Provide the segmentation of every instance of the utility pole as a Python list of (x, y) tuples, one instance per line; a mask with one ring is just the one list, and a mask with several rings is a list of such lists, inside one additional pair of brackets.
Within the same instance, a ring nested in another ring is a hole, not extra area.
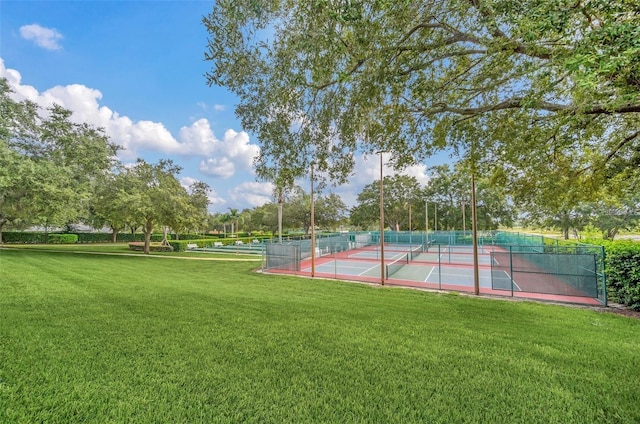
[(477, 225), (477, 216), (476, 195), (475, 176), (475, 172), (472, 172), (471, 178), (472, 186), (471, 201), (472, 205), (472, 229), (473, 251), (473, 263), (474, 285), (474, 294), (479, 296), (479, 277), (478, 254), (478, 248)]
[(379, 152), (380, 156), (380, 218), (380, 237), (381, 277), (381, 285), (385, 285), (385, 272), (384, 249), (384, 207), (383, 184), (383, 163), (382, 152), (383, 151)]
[(314, 187), (313, 189), (314, 181), (314, 165), (312, 161), (310, 170), (311, 182), (310, 198), (311, 202), (310, 212), (311, 234), (311, 277), (315, 277), (315, 233), (314, 229), (315, 225), (314, 218)]

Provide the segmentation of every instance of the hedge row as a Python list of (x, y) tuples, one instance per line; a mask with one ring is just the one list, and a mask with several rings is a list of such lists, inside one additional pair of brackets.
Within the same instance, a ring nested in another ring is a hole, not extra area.
[[(187, 244), (196, 244), (198, 248), (211, 247), (215, 247), (213, 243), (221, 243), (225, 246), (231, 246), (235, 245), (237, 241), (242, 241), (243, 245), (254, 244), (254, 240), (257, 240), (262, 243), (264, 241), (259, 237), (242, 237), (240, 238), (212, 239), (211, 238), (203, 239), (202, 238), (187, 240), (177, 240), (169, 241), (169, 243), (173, 248), (173, 250), (177, 252), (182, 251), (187, 251)], [(269, 236), (264, 239), (269, 240)]]
[[(56, 243), (56, 241), (52, 241), (50, 236), (54, 236), (54, 234), (42, 232), (29, 232), (10, 231), (2, 233), (2, 238), (4, 243), (12, 243), (31, 244), (38, 243), (42, 244), (51, 243)], [(100, 243), (111, 242), (111, 233), (64, 233), (64, 235), (75, 237), (75, 241), (70, 242), (66, 241), (64, 243)], [(132, 233), (119, 233), (117, 236), (117, 242), (125, 242), (144, 241), (144, 234), (140, 233), (130, 234)], [(152, 234), (151, 241), (162, 241), (164, 234)], [(171, 239), (170, 234), (167, 239)]]
[(633, 310), (640, 311), (640, 243), (629, 240), (625, 240), (611, 241), (599, 239), (584, 240), (586, 243), (601, 245), (605, 247), (606, 257), (607, 292), (609, 300), (626, 306)]
[(640, 242), (635, 242), (631, 240), (615, 240), (615, 241), (600, 239), (585, 239), (580, 241), (570, 240), (561, 240), (557, 243), (561, 246), (566, 245), (575, 245), (579, 243), (602, 246), (605, 248), (605, 260), (607, 284), (607, 299), (613, 302), (622, 304), (633, 310), (640, 311)]
[[(5, 231), (2, 234), (3, 243), (10, 243), (33, 244), (35, 243), (45, 244), (50, 242), (48, 237), (50, 233), (40, 232)], [(255, 239), (263, 240), (264, 239), (268, 240), (274, 237), (269, 235), (255, 235), (251, 236), (246, 233), (238, 233), (239, 238), (231, 238), (227, 237), (223, 234), (212, 235), (190, 234), (168, 235), (168, 240), (177, 239), (181, 240), (212, 239), (226, 243), (231, 243), (236, 239), (245, 241), (249, 241)], [(112, 238), (111, 233), (92, 233), (78, 232), (76, 233), (64, 233), (67, 234), (75, 234), (77, 237), (77, 243), (106, 243), (111, 242)], [(140, 241), (144, 241), (144, 234), (123, 232), (117, 234), (116, 241), (125, 243)], [(151, 241), (162, 241), (163, 234), (160, 233), (152, 235)]]
[(78, 234), (68, 234), (48, 234), (48, 243), (55, 244), (73, 244), (77, 243), (78, 239)]

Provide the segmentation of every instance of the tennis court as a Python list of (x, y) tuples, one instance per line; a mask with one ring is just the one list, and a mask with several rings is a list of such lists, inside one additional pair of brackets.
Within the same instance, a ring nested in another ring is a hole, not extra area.
[[(425, 238), (421, 241), (414, 233), (412, 243), (392, 242), (381, 245), (373, 238), (351, 237), (347, 240), (316, 242), (315, 256), (312, 265), (310, 249), (306, 253), (299, 249), (282, 255), (288, 258), (284, 267), (267, 267), (270, 272), (280, 272), (285, 267), (287, 273), (317, 277), (359, 281), (370, 283), (430, 289), (474, 292), (473, 246), (439, 244)], [(602, 304), (598, 288), (597, 257), (590, 253), (562, 255), (539, 252), (540, 248), (525, 249), (501, 246), (497, 243), (490, 244), (486, 242), (478, 247), (478, 267), (479, 289), (481, 294), (532, 298), (575, 303)]]

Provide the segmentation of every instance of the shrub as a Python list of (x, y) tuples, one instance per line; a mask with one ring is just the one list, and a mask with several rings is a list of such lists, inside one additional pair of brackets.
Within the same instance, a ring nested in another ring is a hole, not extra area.
[(640, 243), (629, 240), (618, 240), (614, 241), (601, 239), (587, 239), (583, 242), (590, 244), (603, 246), (605, 249), (605, 258), (607, 285), (607, 293), (608, 299), (614, 302), (623, 304), (633, 310), (640, 311)]
[(77, 243), (78, 239), (78, 234), (70, 234), (64, 233), (66, 234), (48, 234), (48, 243), (55, 244), (73, 244)]
[(640, 243), (628, 241), (621, 241), (617, 242), (610, 242), (605, 246), (606, 250), (606, 258), (608, 286), (608, 291), (610, 299), (614, 301), (625, 305), (634, 310), (640, 311)]
[(11, 231), (7, 231), (2, 233), (3, 242), (6, 243), (47, 243), (47, 234), (43, 232), (33, 232)]
[(98, 243), (111, 242), (111, 233), (87, 233), (81, 232), (83, 233), (77, 233), (78, 237), (78, 243)]

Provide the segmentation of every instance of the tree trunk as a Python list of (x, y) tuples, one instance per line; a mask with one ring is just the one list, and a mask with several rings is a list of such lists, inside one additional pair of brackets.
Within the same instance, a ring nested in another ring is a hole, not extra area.
[(568, 226), (564, 226), (563, 229), (563, 236), (564, 240), (568, 240), (569, 238), (569, 228)]
[(144, 253), (146, 254), (150, 254), (150, 240), (153, 229), (153, 224), (151, 221), (147, 221), (146, 225), (145, 226), (145, 236)]
[(3, 218), (0, 219), (0, 244), (2, 244), (3, 243), (2, 232), (3, 227), (7, 221), (7, 219), (3, 217)]
[(166, 226), (164, 226), (163, 231), (163, 238), (161, 244), (163, 246), (167, 246), (168, 244), (167, 236), (168, 234), (168, 227)]
[[(604, 236), (604, 239), (613, 241), (616, 235), (617, 235), (618, 229), (616, 226), (615, 228), (611, 228), (606, 230), (606, 232)], [(0, 241), (1, 243), (1, 239)]]
[(112, 243), (116, 243), (117, 239), (118, 230), (117, 228), (111, 227), (112, 231), (111, 238)]

